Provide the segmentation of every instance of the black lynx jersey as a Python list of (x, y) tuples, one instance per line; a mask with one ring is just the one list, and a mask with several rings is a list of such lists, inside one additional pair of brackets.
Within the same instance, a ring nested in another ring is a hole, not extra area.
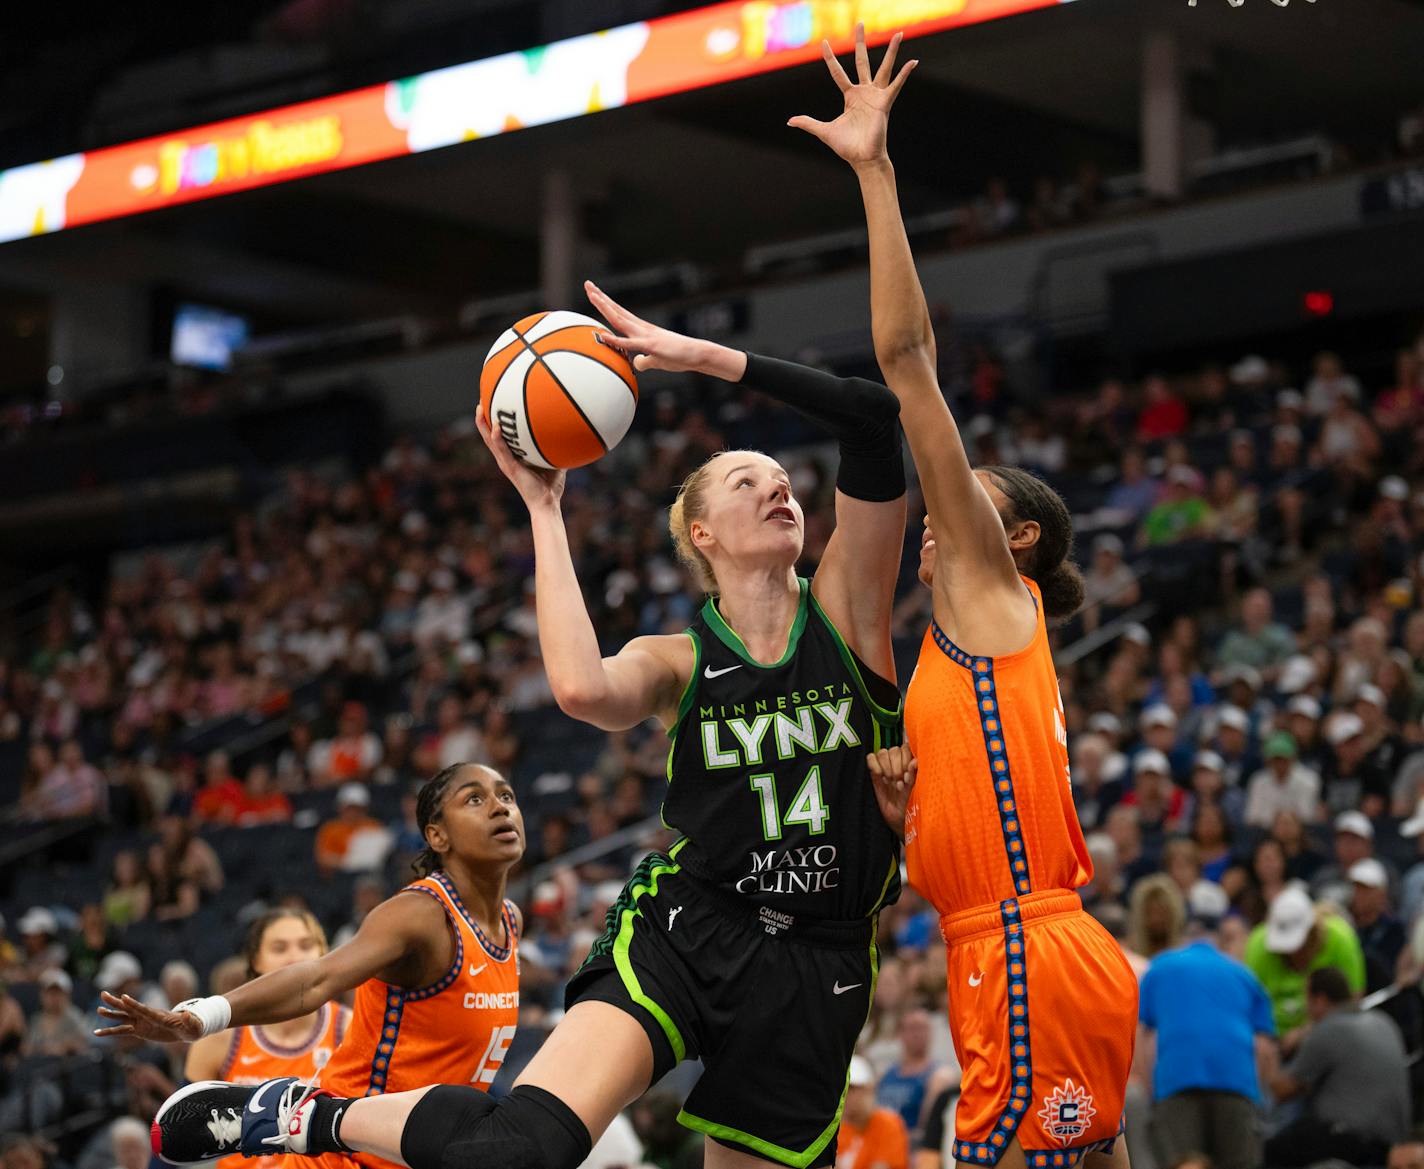
[(808, 580), (800, 579), (800, 604), (783, 659), (773, 664), (756, 663), (710, 597), (688, 631), (696, 650), (693, 674), (682, 697), (668, 762), (669, 789), (663, 808), (664, 823), (688, 839), (678, 858), (687, 871), (774, 913), (842, 920), (865, 917), (897, 897), (899, 889), (899, 845), (879, 812), (865, 758), (870, 751), (902, 742), (902, 708), (898, 688), (859, 662), (810, 593)]

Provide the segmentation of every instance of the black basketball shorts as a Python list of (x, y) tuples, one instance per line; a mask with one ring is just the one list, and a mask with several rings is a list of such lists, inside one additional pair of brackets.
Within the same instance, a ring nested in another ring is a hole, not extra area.
[(654, 1046), (654, 1082), (683, 1059), (701, 1058), (705, 1068), (678, 1118), (686, 1126), (738, 1150), (796, 1169), (815, 1169), (833, 1162), (851, 1058), (873, 1000), (878, 967), (874, 917), (848, 923), (805, 919), (743, 902), (681, 869), (677, 845), (667, 855), (652, 853), (641, 863), (608, 914), (605, 931), (566, 990), (566, 1009), (581, 1001), (603, 1001), (618, 1006), (641, 1023)]

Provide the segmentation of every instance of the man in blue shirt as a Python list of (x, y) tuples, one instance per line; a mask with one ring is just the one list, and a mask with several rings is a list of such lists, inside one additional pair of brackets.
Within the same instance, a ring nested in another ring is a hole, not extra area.
[(1159, 1164), (1172, 1166), (1191, 1153), (1205, 1154), (1217, 1169), (1253, 1169), (1261, 1164), (1260, 1097), (1257, 1067), (1258, 1049), (1269, 1044), (1274, 1031), (1271, 1003), (1263, 986), (1243, 964), (1222, 955), (1209, 941), (1200, 940), (1161, 954), (1153, 962), (1142, 980), (1139, 1011), (1144, 1044), (1155, 1038), (1156, 1059), (1153, 1075), (1154, 1106), (1151, 1127)]

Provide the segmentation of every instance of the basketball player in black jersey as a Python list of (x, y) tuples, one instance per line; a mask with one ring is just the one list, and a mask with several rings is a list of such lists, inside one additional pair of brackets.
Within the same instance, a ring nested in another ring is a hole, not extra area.
[[(567, 989), (565, 1016), (504, 1099), (453, 1086), (359, 1100), (305, 1099), (298, 1083), (261, 1097), (246, 1089), (214, 1088), (212, 1106), (242, 1112), (244, 1150), (259, 1143), (295, 1153), (364, 1150), (421, 1169), (576, 1169), (613, 1117), (683, 1058), (701, 1058), (705, 1068), (679, 1119), (705, 1134), (708, 1169), (746, 1169), (765, 1161), (805, 1169), (831, 1164), (853, 1049), (873, 997), (877, 974), (876, 913), (899, 894), (899, 849), (888, 822), (903, 818), (904, 788), (893, 790), (913, 769), (903, 747), (889, 624), (905, 529), (905, 482), (895, 397), (875, 382), (839, 378), (670, 333), (634, 317), (589, 284), (589, 297), (615, 330), (605, 341), (635, 357), (639, 370), (696, 371), (756, 387), (804, 413), (840, 440), (835, 527), (812, 582), (797, 576), (804, 521), (785, 469), (760, 451), (723, 451), (687, 478), (670, 512), (670, 527), (679, 552), (710, 597), (685, 634), (638, 638), (604, 659), (575, 574), (560, 509), (564, 475), (528, 468), (480, 423), (487, 444), (529, 509), (535, 539), (538, 634), (553, 693), (564, 712), (604, 729), (621, 730), (656, 716), (672, 736), (664, 820), (682, 836), (668, 854), (647, 856), (608, 914), (606, 930)], [(866, 757), (887, 784), (872, 786)]]

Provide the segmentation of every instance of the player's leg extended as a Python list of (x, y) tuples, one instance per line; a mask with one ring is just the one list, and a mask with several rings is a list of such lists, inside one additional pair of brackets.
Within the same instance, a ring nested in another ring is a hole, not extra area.
[(1086, 1169), (1130, 1169), (1130, 1162), (1126, 1139), (1119, 1138), (1111, 1152), (1096, 1151), (1087, 1154), (1084, 1158), (1083, 1164)]
[(192, 1163), (235, 1151), (250, 1155), (288, 1153), (365, 1152), (421, 1169), (577, 1169), (615, 1114), (648, 1089), (655, 1060), (647, 1032), (630, 1014), (603, 1001), (576, 1003), (550, 1036), (507, 1097), (496, 1100), (487, 1093), (466, 1085), (446, 1085), (364, 1098), (336, 1098), (310, 1092), (293, 1078), (247, 1087), (217, 1083), (193, 1084), (170, 1097), (154, 1122), (156, 1149), (171, 1163)]
[[(654, 1059), (649, 1038), (640, 1024), (621, 1009), (601, 1001), (576, 1004), (553, 1031), (521, 1075), (510, 1095), (499, 1102), (472, 1087), (442, 1086), (428, 1100), (429, 1090), (355, 1100), (349, 1105), (340, 1125), (340, 1140), (350, 1148), (407, 1164), (413, 1169), (438, 1169), (454, 1147), (467, 1144), (470, 1163), (484, 1169), (500, 1169), (501, 1161), (521, 1159), (509, 1143), (525, 1139), (538, 1149), (544, 1169), (575, 1169), (615, 1115), (650, 1087)], [(575, 1119), (584, 1131), (567, 1141), (559, 1131)], [(569, 1160), (583, 1143), (581, 1155)]]

